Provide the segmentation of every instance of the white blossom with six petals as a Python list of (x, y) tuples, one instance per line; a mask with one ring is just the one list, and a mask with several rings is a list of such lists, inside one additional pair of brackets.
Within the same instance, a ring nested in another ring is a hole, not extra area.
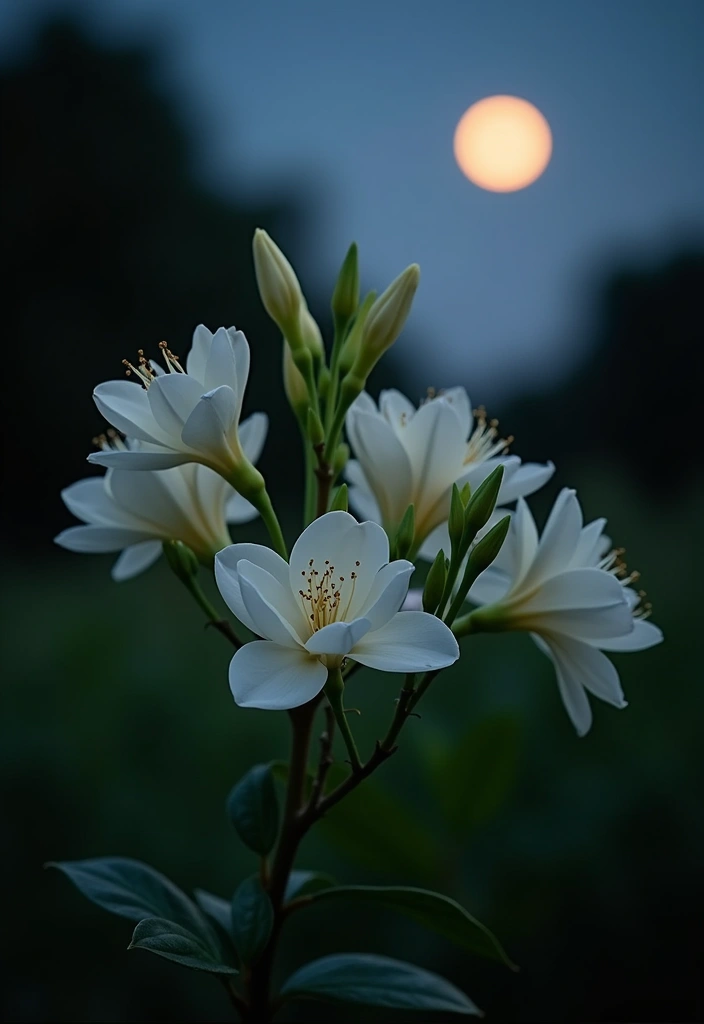
[(504, 476), (498, 501), (502, 504), (532, 493), (543, 485), (554, 473), (554, 464), (521, 463), (520, 457), (503, 454), (509, 442), (498, 438), (497, 428), (480, 414), (476, 423), (466, 391), (457, 386), (431, 398), (417, 408), (397, 390), (381, 391), (378, 408), (366, 391), (351, 406), (346, 419), (347, 435), (355, 458), (346, 467), (350, 502), (361, 516), (382, 523), (392, 536), (409, 504), (414, 502), (416, 541), (426, 541), (424, 553), (432, 559), (441, 545), (428, 535), (448, 519), (452, 485), (456, 483), (460, 489), (468, 482), (473, 490), (501, 463), (504, 467)]
[(229, 478), (246, 464), (243, 448), (260, 446), (266, 433), (267, 416), (257, 412), (240, 424), (241, 409), (249, 372), (250, 352), (244, 333), (233, 328), (219, 328), (214, 334), (202, 325), (196, 327), (184, 370), (180, 362), (162, 345), (167, 373), (141, 356), (139, 365), (129, 370), (141, 383), (125, 380), (108, 381), (95, 388), (93, 397), (100, 412), (117, 430), (150, 446), (149, 450), (105, 451), (91, 454), (88, 461), (111, 468), (130, 470), (161, 470), (191, 462), (201, 463)]
[(435, 617), (423, 612), (400, 612), (414, 566), (406, 560), (389, 561), (388, 535), (374, 522), (359, 523), (347, 512), (335, 511), (323, 515), (305, 529), (293, 547), (289, 564), (267, 547), (254, 544), (235, 544), (221, 551), (215, 559), (216, 580), (222, 596), (237, 618), (261, 639), (242, 646), (232, 658), (229, 676), (234, 700), (241, 706), (274, 709), (290, 709), (313, 699), (325, 685), (329, 669), (337, 669), (347, 658), (369, 667), (392, 672), (417, 672), (447, 667), (459, 657), (459, 647), (450, 629)]
[(505, 542), (495, 562), (480, 576), (470, 591), (469, 600), (484, 606), (471, 615), (481, 630), (528, 630), (541, 650), (554, 662), (561, 699), (579, 735), (584, 735), (591, 727), (592, 713), (585, 691), (621, 709), (626, 706), (617, 671), (602, 651), (634, 651), (650, 647), (662, 641), (662, 632), (638, 613), (639, 595), (629, 587), (632, 577), (619, 579), (611, 557), (603, 557), (607, 540), (602, 536), (605, 520), (601, 519), (584, 526), (581, 508), (573, 490), (563, 489), (557, 498), (540, 538), (533, 518), (525, 502), (520, 498)]

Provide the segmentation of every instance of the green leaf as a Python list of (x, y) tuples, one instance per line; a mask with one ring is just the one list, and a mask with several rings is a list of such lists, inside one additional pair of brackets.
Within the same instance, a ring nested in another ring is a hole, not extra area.
[(290, 873), (285, 893), (285, 902), (289, 902), (295, 898), (310, 895), (331, 887), (335, 885), (334, 879), (327, 874), (304, 870), (295, 870)]
[(353, 885), (325, 889), (313, 895), (311, 902), (316, 903), (339, 899), (350, 899), (357, 903), (364, 901), (398, 912), (437, 932), (467, 951), (502, 961), (513, 970), (519, 969), (510, 959), (497, 939), (489, 930), (455, 901), (441, 894), (414, 887)]
[(266, 946), (272, 931), (274, 920), (274, 911), (268, 895), (264, 890), (257, 876), (252, 876), (242, 882), (234, 894), (232, 902), (231, 931), (238, 954), (243, 963), (249, 964), (256, 960)]
[(139, 923), (135, 929), (129, 948), (141, 948), (192, 969), (201, 970), (216, 974), (238, 975), (238, 971), (233, 967), (221, 962), (218, 949), (202, 937), (173, 922), (158, 918), (147, 918)]
[(48, 865), (61, 870), (88, 899), (114, 914), (136, 921), (146, 918), (163, 918), (177, 923), (197, 933), (209, 931), (210, 926), (192, 900), (163, 875), (144, 863), (129, 858), (107, 857), (77, 861), (52, 863)]
[(227, 800), (227, 808), (229, 816), (240, 838), (250, 849), (262, 856), (266, 856), (274, 846), (277, 837), (279, 824), (279, 812), (271, 765), (254, 765), (233, 788)]
[(229, 936), (231, 928), (231, 902), (223, 898), (210, 893), (204, 890), (196, 889), (194, 892), (196, 902), (202, 911), (211, 919)]
[(288, 978), (280, 992), (283, 998), (307, 998), (410, 1010), (455, 1012), (466, 1015), (481, 1015), (481, 1011), (464, 993), (445, 979), (414, 965), (386, 957), (367, 954), (348, 953), (327, 956), (305, 965)]
[(505, 713), (497, 713), (475, 725), (450, 748), (445, 739), (430, 751), (430, 771), (440, 809), (457, 834), (463, 836), (492, 818), (500, 810), (515, 782), (520, 748), (520, 727), (515, 717)]
[(396, 873), (401, 872), (417, 878), (432, 878), (436, 876), (443, 861), (443, 853), (434, 837), (420, 824), (417, 814), (403, 803), (399, 797), (382, 788), (373, 778), (366, 781), (364, 786), (353, 792), (339, 805), (332, 808), (320, 822), (321, 833), (347, 856), (359, 864), (376, 869), (389, 870), (390, 864)]

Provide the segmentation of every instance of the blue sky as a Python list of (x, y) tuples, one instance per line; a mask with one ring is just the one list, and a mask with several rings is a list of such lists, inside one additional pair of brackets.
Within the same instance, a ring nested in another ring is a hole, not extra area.
[[(290, 182), (313, 196), (307, 260), (300, 270), (303, 282), (329, 289), (346, 246), (353, 237), (360, 243), (366, 287), (382, 287), (411, 260), (421, 263), (422, 280), (413, 316), (413, 358), (430, 385), (468, 384), (477, 401), (557, 377), (577, 360), (590, 327), (589, 286), (601, 270), (627, 262), (648, 264), (677, 245), (704, 235), (704, 135), (700, 100), (704, 90), (704, 5), (690, 0), (573, 0), (569, 3), (546, 0), (356, 0), (105, 0), (68, 4), (42, 0), (16, 0), (0, 13), (1, 55), (15, 50), (46, 8), (81, 9), (99, 33), (117, 42), (153, 39), (163, 42), (162, 77), (186, 111), (200, 142), (200, 171), (221, 192), (261, 196)], [(454, 163), (451, 140), (457, 120), (471, 103), (491, 93), (513, 93), (534, 102), (549, 120), (555, 141), (552, 161), (542, 179), (524, 191), (506, 195), (487, 193), (467, 182)]]

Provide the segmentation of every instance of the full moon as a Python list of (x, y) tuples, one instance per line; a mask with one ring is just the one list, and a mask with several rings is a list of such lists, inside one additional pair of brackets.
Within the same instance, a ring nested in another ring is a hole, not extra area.
[(552, 135), (547, 120), (537, 108), (524, 99), (506, 95), (496, 95), (479, 100), (466, 111), (458, 123), (454, 137), (454, 153), (459, 167), (469, 180), (481, 188), (496, 192), (512, 192), (526, 187), (539, 178), (548, 165), (552, 152)]

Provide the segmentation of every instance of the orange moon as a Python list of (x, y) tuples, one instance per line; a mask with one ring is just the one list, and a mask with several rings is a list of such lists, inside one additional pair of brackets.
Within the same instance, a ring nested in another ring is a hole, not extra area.
[(552, 152), (552, 134), (547, 121), (540, 111), (525, 99), (506, 95), (498, 95), (485, 98), (475, 103), (464, 113), (457, 126), (454, 137), (454, 154), (461, 171), (477, 186), (493, 192), (511, 192), (525, 188), (539, 178), (548, 165)]

